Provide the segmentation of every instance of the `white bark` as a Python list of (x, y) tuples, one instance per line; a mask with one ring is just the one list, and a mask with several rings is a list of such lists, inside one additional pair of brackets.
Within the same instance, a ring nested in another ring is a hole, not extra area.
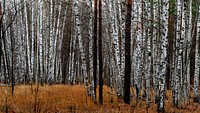
[[(53, 27), (57, 26), (56, 27), (55, 32), (55, 38), (53, 46), (54, 46), (53, 59), (54, 68), (56, 68), (54, 74), (54, 82), (57, 82), (57, 74), (59, 70), (58, 67), (57, 63), (59, 60), (58, 58), (57, 60), (58, 48), (58, 44), (60, 36), (59, 30), (60, 32), (61, 28), (60, 30), (61, 16), (61, 10), (62, 6), (61, 8), (62, 4), (61, 3), (57, 1), (56, 4), (57, 2), (56, 6), (58, 4), (59, 5), (58, 10), (58, 17), (55, 21), (55, 17), (54, 20), (54, 24), (57, 19), (57, 23), (55, 24), (58, 24)], [(54, 12), (56, 11), (55, 9)]]
[(161, 33), (162, 31), (161, 42), (162, 42), (161, 45), (161, 52), (162, 50), (160, 66), (161, 67), (160, 72), (161, 70), (160, 75), (160, 83), (159, 88), (160, 86), (159, 90), (160, 88), (160, 104), (159, 108), (160, 110), (164, 110), (164, 106), (165, 94), (165, 84), (166, 68), (166, 64), (167, 52), (166, 54), (167, 50), (167, 42), (168, 44), (167, 40), (168, 26), (168, 15), (169, 5), (168, 1), (170, 0), (164, 0), (162, 4), (163, 4), (162, 7), (162, 12), (161, 19), (163, 20), (161, 20), (163, 27)]
[(31, 15), (32, 13), (31, 18), (31, 22), (32, 20), (31, 25), (31, 68), (30, 72), (31, 70), (32, 79), (31, 79), (32, 81), (35, 75), (33, 75), (34, 73), (33, 74), (34, 68), (34, 47), (35, 39), (34, 41), (35, 37), (35, 33), (34, 35), (35, 30), (33, 29), (35, 29), (34, 24), (35, 26), (35, 5), (33, 1), (31, 5), (32, 5), (32, 9), (31, 12), (32, 10)]
[[(197, 99), (198, 99), (198, 100), (195, 100), (195, 102), (198, 102), (199, 100), (199, 90), (198, 92), (199, 82), (200, 67), (200, 52), (199, 48), (200, 46), (199, 41), (200, 43), (199, 39), (200, 41), (200, 15), (198, 15), (197, 30), (196, 44), (195, 55), (195, 68), (194, 83), (194, 98)], [(199, 11), (197, 12), (200, 12), (200, 5), (199, 7)]]
[(115, 70), (117, 74), (116, 81), (118, 83), (116, 87), (118, 88), (116, 90), (118, 95), (123, 95), (122, 81), (121, 81), (122, 79), (121, 66), (119, 46), (119, 39), (118, 35), (119, 37), (118, 31), (119, 33), (118, 29), (117, 18), (116, 6), (115, 1), (108, 1), (108, 3), (111, 2), (108, 7), (109, 7), (108, 12), (110, 12), (111, 19), (110, 17), (111, 25), (111, 36), (114, 48), (116, 49), (114, 49), (115, 65)]
[(87, 77), (88, 79), (87, 72), (86, 64), (85, 57), (86, 59), (84, 49), (81, 32), (81, 23), (79, 15), (78, 5), (79, 5), (78, 1), (74, 1), (73, 3), (75, 16), (75, 30), (78, 40), (79, 45), (79, 49), (81, 53), (81, 58), (82, 64), (81, 62), (82, 66), (81, 68), (83, 72), (85, 86), (86, 90), (86, 93), (89, 94), (88, 87), (88, 81)]
[[(146, 22), (145, 25), (145, 29), (147, 30), (146, 33), (146, 37), (145, 41), (146, 45), (145, 60), (145, 71), (146, 69), (145, 73), (146, 87), (146, 106), (149, 107), (150, 107), (149, 98), (150, 100), (150, 78), (151, 72), (150, 74), (151, 68), (151, 48), (150, 44), (151, 42), (150, 37), (151, 33), (150, 35), (150, 30), (149, 26), (151, 26), (149, 22)], [(150, 2), (147, 1), (145, 4), (146, 4), (145, 9), (146, 9), (145, 13), (146, 15), (146, 19), (149, 20), (150, 20), (150, 13), (151, 15), (150, 10)]]
[(187, 73), (186, 71), (187, 77), (186, 84), (187, 84), (186, 88), (187, 92), (187, 100), (185, 101), (187, 101), (190, 95), (190, 78), (191, 80), (190, 75), (190, 66), (189, 68), (190, 64), (190, 59), (189, 61), (190, 57), (191, 44), (192, 46), (191, 41), (192, 43), (192, 0), (190, 0), (189, 3), (189, 12), (188, 10), (189, 14), (188, 27), (187, 38), (188, 36), (187, 44), (188, 42), (188, 48), (187, 55), (188, 61), (186, 62), (189, 62), (185, 64), (187, 64)]
[[(134, 82), (135, 84), (138, 88), (140, 91), (142, 75), (141, 69), (142, 71), (142, 60), (141, 62), (142, 58), (142, 40), (141, 40), (142, 38), (141, 21), (142, 7), (141, 0), (138, 0), (137, 3), (138, 4), (134, 7), (133, 8), (137, 7), (136, 8), (136, 14), (138, 15), (135, 15), (135, 21), (138, 23), (133, 24), (135, 29), (136, 37), (136, 42), (137, 46), (136, 44), (135, 56), (133, 57), (136, 57), (134, 62), (136, 62), (135, 67), (136, 65), (135, 74), (135, 80)], [(136, 29), (135, 27), (136, 25)]]
[(182, 72), (181, 71), (182, 75), (180, 77), (182, 78), (180, 79), (181, 83), (180, 88), (181, 86), (180, 93), (180, 101), (181, 101), (185, 100), (186, 92), (185, 93), (186, 86), (185, 88), (186, 84), (185, 86), (186, 74), (186, 68), (187, 70), (186, 66), (187, 67), (185, 63), (186, 63), (185, 59), (186, 55), (185, 57), (186, 50), (185, 52), (184, 48), (186, 48), (187, 42), (186, 44), (187, 40), (186, 38), (188, 30), (186, 26), (187, 26), (187, 19), (186, 21), (187, 17), (187, 4), (186, 6), (187, 2), (186, 1), (182, 1), (182, 15), (181, 28), (182, 26), (181, 31), (181, 40), (183, 40), (183, 44), (181, 48), (183, 49), (182, 51), (181, 62), (183, 69), (181, 70)]
[(38, 0), (38, 10), (39, 8), (38, 16), (39, 14), (38, 21), (38, 33), (37, 31), (38, 35), (37, 33), (38, 37), (38, 42), (39, 56), (39, 61), (40, 65), (39, 63), (40, 68), (39, 66), (40, 70), (39, 68), (40, 72), (39, 75), (37, 79), (38, 84), (41, 80), (42, 75), (43, 77), (43, 63), (44, 65), (43, 60), (43, 17), (42, 19), (43, 15), (43, 4), (42, 0)]
[(125, 16), (126, 10), (125, 12), (126, 8), (125, 10), (126, 2), (126, 0), (119, 0), (122, 1), (121, 4), (122, 2), (121, 7), (121, 25), (120, 23), (121, 29), (121, 66), (122, 78), (125, 78), (123, 77), (125, 70), (124, 72), (125, 68)]
[(29, 38), (29, 34), (28, 29), (29, 31), (28, 22), (28, 17), (27, 10), (28, 10), (26, 5), (27, 5), (26, 1), (24, 0), (24, 10), (25, 22), (26, 26), (25, 24), (26, 28), (26, 32), (25, 30), (26, 34), (26, 42), (27, 52), (27, 56), (28, 60), (27, 58), (28, 63), (27, 61), (28, 67), (25, 67), (29, 69), (27, 69), (28, 71), (28, 73), (27, 73), (30, 77), (31, 75), (31, 71), (30, 70), (31, 66), (31, 62), (30, 59), (31, 61), (30, 56), (30, 47)]
[(50, 43), (49, 47), (50, 45), (49, 50), (49, 74), (50, 78), (54, 76), (54, 60), (52, 59), (54, 59), (53, 55), (54, 57), (54, 45), (55, 39), (54, 41), (54, 37), (53, 33), (54, 35), (53, 26), (53, 7), (54, 3), (53, 5), (53, 0), (50, 0), (50, 7), (51, 5), (50, 10), (50, 22), (49, 20), (50, 24)]
[(175, 60), (176, 64), (176, 70), (175, 68), (176, 74), (176, 75), (174, 79), (175, 81), (175, 102), (173, 102), (174, 106), (178, 106), (180, 97), (180, 84), (181, 86), (180, 80), (182, 75), (181, 71), (182, 67), (181, 63), (182, 51), (182, 40), (183, 42), (181, 35), (181, 9), (182, 5), (180, 0), (177, 0), (177, 26), (176, 41), (176, 48), (177, 46), (176, 57), (177, 59)]
[[(93, 97), (94, 101), (95, 100), (94, 89), (93, 85), (94, 87), (93, 72), (93, 40), (92, 29), (93, 31), (92, 26), (92, 22), (93, 24), (92, 18), (93, 14), (92, 16), (93, 12), (92, 8), (93, 10), (92, 3), (93, 5), (92, 0), (87, 0), (88, 11), (89, 19), (89, 29), (88, 33), (89, 39), (89, 71), (88, 76), (89, 74), (90, 78), (92, 78), (91, 84), (90, 85), (90, 89), (91, 87), (90, 93)], [(89, 80), (89, 77), (88, 78)]]
[[(26, 64), (26, 60), (24, 60), (26, 55), (25, 54), (25, 43), (26, 45), (25, 40), (25, 36), (24, 23), (23, 10), (22, 10), (19, 12), (20, 16), (20, 26), (19, 31), (20, 37), (18, 38), (21, 38), (20, 45), (21, 43), (20, 50), (20, 62), (21, 68), (20, 66), (21, 70), (20, 68), (21, 72), (21, 75), (18, 79), (19, 82), (23, 82), (26, 72), (25, 74), (26, 69), (25, 71), (26, 67), (25, 68)], [(23, 5), (21, 2), (20, 7), (20, 8), (24, 6)]]

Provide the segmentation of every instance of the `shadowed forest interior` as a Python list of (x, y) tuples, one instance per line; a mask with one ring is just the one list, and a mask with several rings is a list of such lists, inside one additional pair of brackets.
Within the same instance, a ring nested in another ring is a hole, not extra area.
[[(46, 112), (96, 112), (127, 112), (192, 112), (197, 112), (200, 110), (199, 103), (199, 85), (200, 63), (200, 0), (0, 0), (0, 93), (1, 97), (0, 108), (0, 112), (29, 112), (33, 113)], [(26, 97), (25, 101), (19, 100)]]

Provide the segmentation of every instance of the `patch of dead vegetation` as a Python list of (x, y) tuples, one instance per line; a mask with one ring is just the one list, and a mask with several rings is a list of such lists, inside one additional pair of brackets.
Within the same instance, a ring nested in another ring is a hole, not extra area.
[[(12, 98), (11, 91), (11, 87), (0, 87), (0, 112), (23, 113), (92, 113), (90, 112), (97, 113), (144, 113), (146, 112), (153, 113), (157, 112), (157, 105), (151, 100), (150, 108), (146, 108), (146, 103), (144, 99), (140, 99), (138, 103), (136, 101), (133, 96), (132, 100), (130, 105), (124, 104), (122, 100), (114, 96), (112, 104), (110, 101), (110, 94), (108, 86), (104, 86), (104, 105), (95, 104), (91, 98), (87, 96), (83, 85), (65, 86), (67, 85), (52, 85), (50, 86), (46, 85), (42, 86), (28, 85), (20, 85), (15, 87), (14, 95)], [(167, 94), (168, 100), (165, 101), (165, 111), (168, 113), (178, 113), (176, 112), (182, 113), (189, 112), (198, 113), (200, 110), (199, 104), (192, 102), (192, 98), (188, 103), (183, 104), (177, 108), (174, 108), (171, 104), (171, 91), (168, 90), (166, 94)], [(154, 97), (151, 95), (151, 99)]]

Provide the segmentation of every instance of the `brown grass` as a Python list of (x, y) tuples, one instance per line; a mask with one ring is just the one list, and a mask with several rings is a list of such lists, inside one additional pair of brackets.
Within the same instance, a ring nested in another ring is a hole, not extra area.
[[(151, 107), (147, 109), (145, 100), (140, 99), (138, 104), (137, 105), (135, 99), (132, 99), (130, 105), (123, 104), (122, 100), (121, 99), (117, 99), (117, 97), (114, 97), (114, 101), (112, 104), (110, 101), (109, 87), (104, 86), (104, 103), (103, 105), (95, 104), (94, 103), (90, 97), (86, 96), (84, 86), (80, 85), (69, 86), (63, 85), (54, 85), (50, 86), (46, 85), (42, 87), (43, 86), (20, 85), (22, 86), (16, 86), (13, 98), (11, 95), (11, 91), (10, 87), (0, 87), (0, 112), (5, 113), (5, 112), (16, 113), (143, 113), (148, 112), (153, 113), (157, 112), (157, 105), (152, 102), (150, 106)], [(200, 112), (200, 108), (199, 104), (193, 103), (191, 99), (189, 103), (181, 106), (177, 108), (172, 107), (171, 102), (171, 95), (170, 91), (167, 91), (168, 100), (165, 101), (165, 109), (167, 113), (190, 113), (188, 112), (198, 113)]]

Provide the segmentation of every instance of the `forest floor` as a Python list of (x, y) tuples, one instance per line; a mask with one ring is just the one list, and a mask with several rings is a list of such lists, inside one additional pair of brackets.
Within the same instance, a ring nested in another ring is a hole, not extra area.
[[(111, 104), (110, 99), (109, 87), (104, 86), (104, 101), (103, 105), (95, 104), (90, 97), (86, 96), (85, 90), (83, 85), (65, 86), (67, 85), (55, 85), (47, 86), (49, 85), (42, 86), (36, 87), (38, 86), (26, 85), (20, 85), (15, 87), (15, 91), (13, 97), (11, 94), (11, 87), (6, 87), (0, 86), (0, 112), (5, 113), (61, 113), (148, 113), (146, 112), (153, 113), (157, 113), (157, 105), (151, 100), (150, 108), (146, 109), (146, 103), (144, 99), (140, 99), (136, 105), (136, 100), (132, 98), (130, 105), (124, 104), (123, 103), (122, 99), (118, 99), (114, 95), (114, 100)], [(171, 102), (171, 95), (170, 91), (167, 91), (168, 100), (165, 100), (165, 113), (189, 113), (191, 112), (196, 113), (200, 113), (200, 105), (193, 102), (191, 98), (189, 105), (183, 105), (177, 108), (172, 107)]]

